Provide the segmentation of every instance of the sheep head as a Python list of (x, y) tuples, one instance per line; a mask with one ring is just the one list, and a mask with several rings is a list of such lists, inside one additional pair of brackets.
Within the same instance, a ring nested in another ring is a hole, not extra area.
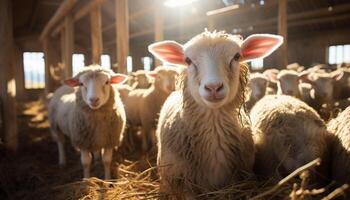
[(239, 90), (240, 86), (241, 67), (240, 63), (247, 62), (254, 59), (266, 57), (270, 54), (282, 44), (283, 40), (281, 36), (265, 34), (252, 35), (243, 41), (241, 37), (228, 34), (221, 32), (210, 32), (206, 31), (196, 36), (184, 45), (182, 45), (174, 41), (163, 41), (152, 44), (148, 48), (151, 53), (159, 59), (166, 63), (187, 66), (187, 75), (188, 87), (191, 95), (198, 104), (211, 108), (217, 108), (227, 104), (237, 97), (241, 91)]
[(169, 94), (175, 90), (176, 80), (176, 79), (179, 74), (178, 70), (174, 67), (168, 67), (160, 66), (155, 69), (155, 70), (148, 73), (147, 74), (150, 78), (154, 79), (155, 88), (156, 87), (160, 89), (166, 93)]
[(112, 89), (111, 84), (122, 84), (127, 80), (127, 76), (122, 74), (116, 74), (110, 70), (103, 69), (102, 67), (95, 65), (86, 67), (75, 76), (72, 78), (64, 80), (64, 84), (71, 87), (79, 87), (78, 92), (80, 92), (83, 100), (91, 109), (95, 110), (99, 108), (105, 104), (108, 100), (110, 96), (110, 93)]

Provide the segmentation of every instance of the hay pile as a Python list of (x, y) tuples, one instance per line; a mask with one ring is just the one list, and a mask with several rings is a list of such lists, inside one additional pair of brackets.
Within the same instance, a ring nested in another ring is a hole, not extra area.
[[(119, 169), (119, 176), (121, 177), (116, 180), (104, 181), (97, 178), (91, 178), (54, 187), (48, 191), (43, 191), (43, 193), (38, 193), (32, 198), (39, 199), (53, 199), (57, 200), (76, 199), (152, 199), (157, 199), (161, 198), (168, 199), (173, 199), (174, 196), (167, 194), (163, 194), (159, 192), (159, 179), (155, 177), (156, 167), (152, 167), (140, 173), (134, 172), (135, 166), (140, 163), (136, 162), (128, 165), (121, 165)], [(329, 188), (311, 189), (307, 189), (308, 175), (308, 170), (320, 164), (320, 160), (317, 159), (296, 170), (288, 176), (274, 185), (266, 182), (259, 182), (251, 180), (236, 184), (220, 190), (198, 195), (198, 199), (208, 199), (212, 200), (217, 199), (250, 199), (254, 200), (263, 199), (289, 199), (296, 200), (317, 199), (330, 200), (343, 194), (349, 185), (344, 185), (329, 193)]]

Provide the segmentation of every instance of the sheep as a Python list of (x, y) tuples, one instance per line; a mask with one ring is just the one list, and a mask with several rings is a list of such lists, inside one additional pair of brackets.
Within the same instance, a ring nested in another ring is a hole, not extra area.
[(335, 82), (334, 87), (334, 98), (337, 100), (346, 98), (350, 97), (350, 69), (343, 68), (339, 69), (332, 73), (342, 73), (343, 75)]
[[(330, 133), (334, 136), (331, 153), (332, 158), (331, 169), (331, 178), (337, 182), (337, 184), (344, 184), (350, 182), (350, 124), (350, 106), (343, 111), (343, 112), (339, 114), (337, 118), (331, 120), (328, 124), (328, 129)], [(347, 192), (347, 195), (350, 196), (350, 192)]]
[(281, 70), (277, 76), (277, 85), (278, 87), (277, 94), (283, 94), (293, 96), (299, 98), (300, 98), (300, 94), (298, 86), (299, 82), (299, 73), (295, 71), (291, 70)]
[(326, 151), (327, 147), (326, 138), (327, 134), (327, 127), (316, 111), (297, 98), (286, 95), (267, 95), (255, 104), (250, 113), (250, 117), (252, 125), (253, 135), (255, 146), (257, 151), (254, 169), (257, 175), (263, 178), (268, 178), (273, 177), (277, 179), (289, 174), (299, 167), (319, 157), (323, 159), (324, 165), (319, 169), (321, 173), (327, 176), (325, 167), (328, 159)]
[(248, 84), (248, 85), (250, 89), (250, 95), (248, 100), (246, 104), (248, 110), (250, 110), (256, 102), (262, 98), (266, 93), (267, 85), (269, 80), (268, 79), (264, 74), (260, 73), (252, 73), (254, 74), (250, 74), (250, 80)]
[(159, 66), (153, 71), (148, 73), (149, 79), (152, 78), (154, 83), (147, 89), (137, 89), (130, 91), (126, 98), (124, 102), (127, 117), (128, 125), (133, 126), (141, 126), (142, 146), (142, 151), (147, 151), (150, 147), (149, 142), (155, 143), (155, 133), (156, 124), (161, 107), (166, 99), (175, 88), (175, 80), (178, 74), (177, 68), (171, 67), (165, 67)]
[(64, 81), (64, 85), (59, 88), (55, 91), (49, 104), (49, 118), (51, 133), (58, 146), (59, 154), (59, 165), (66, 165), (64, 145), (65, 140), (64, 135), (68, 136), (75, 148), (80, 149), (83, 168), (85, 178), (90, 177), (91, 152), (102, 151), (102, 155), (106, 179), (111, 179), (110, 165), (112, 160), (113, 148), (118, 146), (122, 138), (126, 120), (125, 111), (117, 90), (114, 90), (111, 84), (119, 84), (126, 81), (127, 76), (120, 74), (115, 74), (111, 71), (96, 65), (86, 67), (75, 76)]
[(267, 78), (268, 76), (269, 81), (267, 86), (267, 90), (266, 94), (277, 94), (277, 76), (279, 72), (279, 70), (274, 68), (270, 69), (268, 69), (263, 72), (263, 73)]
[(240, 112), (244, 103), (246, 86), (248, 81), (248, 68), (244, 63), (256, 58), (262, 58), (273, 52), (282, 43), (283, 37), (265, 34), (259, 35), (253, 35), (242, 41), (241, 37), (235, 36), (221, 32), (210, 32), (206, 31), (193, 38), (183, 46), (175, 41), (164, 41), (155, 43), (149, 46), (149, 51), (156, 57), (166, 63), (187, 66), (187, 72), (180, 76), (179, 89), (171, 94), (162, 107), (156, 132), (158, 143), (158, 150), (157, 163), (159, 167), (160, 183), (160, 191), (173, 193), (190, 198), (204, 190), (210, 190), (220, 188), (243, 179), (246, 174), (252, 172), (254, 157), (254, 148), (249, 123), (244, 112)]
[(339, 71), (335, 71), (331, 73), (304, 72), (299, 75), (299, 79), (307, 83), (311, 84), (312, 88), (311, 89), (308, 97), (307, 98), (307, 93), (304, 92), (302, 99), (315, 109), (319, 112), (323, 104), (327, 104), (331, 105), (333, 103), (334, 99), (334, 85), (342, 78), (343, 74), (343, 72)]
[(135, 84), (131, 86), (134, 88), (141, 89), (146, 89), (150, 87), (151, 85), (151, 81), (147, 75), (148, 72), (147, 72), (143, 70), (139, 70), (133, 73), (133, 74), (135, 77)]

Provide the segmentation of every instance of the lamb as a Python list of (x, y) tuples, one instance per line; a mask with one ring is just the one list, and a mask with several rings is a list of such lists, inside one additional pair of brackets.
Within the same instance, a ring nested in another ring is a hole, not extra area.
[(299, 73), (295, 71), (291, 70), (281, 70), (277, 76), (277, 83), (278, 87), (277, 94), (283, 94), (293, 96), (299, 98), (300, 98), (300, 94), (298, 86), (299, 82)]
[(343, 74), (341, 78), (339, 78), (337, 82), (334, 85), (334, 98), (337, 100), (346, 98), (350, 97), (350, 69), (342, 68), (337, 70), (333, 73), (341, 73)]
[(132, 85), (133, 88), (142, 89), (146, 89), (150, 87), (151, 85), (151, 80), (148, 78), (147, 73), (149, 73), (143, 70), (139, 70), (134, 73), (135, 78), (135, 82), (134, 84), (136, 85)]
[(323, 104), (327, 104), (331, 105), (333, 103), (334, 99), (333, 91), (334, 89), (334, 85), (342, 78), (343, 74), (343, 72), (339, 71), (335, 71), (331, 73), (323, 73), (311, 72), (313, 73), (305, 72), (300, 74), (299, 76), (300, 80), (301, 80), (307, 83), (311, 84), (312, 87), (308, 97), (304, 90), (304, 92), (303, 96), (305, 103), (306, 102), (311, 106), (319, 112)]
[(324, 165), (319, 169), (321, 174), (326, 174), (325, 166), (328, 158), (326, 153), (327, 147), (326, 139), (327, 135), (327, 127), (316, 111), (297, 98), (285, 95), (267, 95), (254, 105), (250, 113), (254, 141), (257, 152), (256, 154), (255, 167), (254, 167), (256, 174), (263, 178), (267, 178), (274, 177), (278, 179), (287, 175), (299, 167), (319, 157), (322, 158)]
[(266, 93), (267, 85), (269, 80), (268, 79), (264, 74), (260, 73), (252, 73), (254, 74), (250, 74), (250, 80), (248, 84), (248, 85), (250, 89), (250, 95), (248, 100), (246, 104), (248, 110), (250, 110), (256, 102), (262, 98)]
[(269, 82), (268, 82), (266, 94), (277, 94), (277, 76), (279, 72), (279, 70), (274, 68), (270, 69), (268, 69), (263, 72), (263, 74), (267, 77), (268, 77)]
[(128, 125), (133, 126), (141, 126), (142, 146), (142, 151), (147, 151), (151, 145), (149, 143), (155, 144), (155, 134), (156, 124), (161, 107), (166, 99), (175, 88), (175, 82), (178, 72), (176, 68), (172, 67), (165, 67), (159, 66), (153, 71), (148, 73), (147, 75), (154, 79), (154, 83), (147, 89), (136, 89), (131, 91), (127, 96), (124, 102), (127, 116)]
[[(350, 107), (348, 107), (336, 118), (331, 120), (328, 124), (328, 129), (334, 137), (331, 154), (332, 158), (331, 169), (331, 178), (336, 181), (337, 184), (344, 184), (350, 182), (350, 153), (349, 155), (350, 149)], [(350, 194), (350, 192), (347, 192), (348, 197)]]
[(112, 160), (113, 148), (118, 146), (122, 138), (126, 120), (124, 108), (119, 96), (118, 91), (113, 89), (112, 84), (120, 84), (126, 81), (127, 76), (120, 74), (116, 74), (111, 71), (96, 65), (86, 67), (75, 76), (64, 81), (64, 85), (57, 89), (54, 93), (52, 99), (49, 104), (49, 119), (51, 132), (54, 139), (57, 143), (59, 152), (59, 165), (66, 165), (66, 160), (64, 147), (65, 139), (64, 135), (69, 137), (74, 147), (80, 149), (83, 168), (85, 178), (90, 177), (91, 156), (91, 152), (102, 152), (102, 156), (106, 180), (111, 178), (110, 166)]
[(246, 86), (248, 81), (248, 67), (243, 63), (256, 58), (262, 58), (273, 52), (282, 42), (282, 37), (269, 34), (253, 35), (242, 41), (241, 37), (235, 36), (221, 32), (210, 32), (206, 31), (193, 38), (183, 46), (175, 41), (166, 41), (155, 43), (149, 46), (149, 51), (160, 60), (169, 64), (187, 66), (187, 72), (180, 76), (179, 89), (171, 94), (164, 104), (161, 110), (156, 133), (158, 141), (158, 154), (157, 163), (159, 167), (161, 190), (166, 193), (178, 194), (178, 197), (194, 198), (197, 193), (220, 188), (244, 179), (246, 174), (252, 172), (254, 157), (254, 147), (249, 124), (245, 114), (241, 109), (244, 103)]

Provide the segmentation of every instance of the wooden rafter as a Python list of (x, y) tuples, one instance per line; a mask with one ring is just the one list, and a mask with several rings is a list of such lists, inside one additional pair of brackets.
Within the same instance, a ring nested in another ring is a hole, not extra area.
[(65, 0), (56, 11), (52, 18), (49, 21), (44, 28), (39, 37), (40, 41), (43, 41), (46, 36), (49, 35), (50, 31), (52, 31), (52, 30), (56, 24), (66, 16), (67, 16), (77, 2), (77, 0)]
[[(80, 8), (77, 12), (73, 14), (73, 23), (74, 23), (90, 13), (91, 11), (97, 7), (97, 6), (102, 4), (104, 0), (93, 0), (91, 1)], [(64, 22), (63, 22), (57, 26), (52, 32), (51, 36), (54, 37), (60, 33), (60, 32), (64, 27)]]

